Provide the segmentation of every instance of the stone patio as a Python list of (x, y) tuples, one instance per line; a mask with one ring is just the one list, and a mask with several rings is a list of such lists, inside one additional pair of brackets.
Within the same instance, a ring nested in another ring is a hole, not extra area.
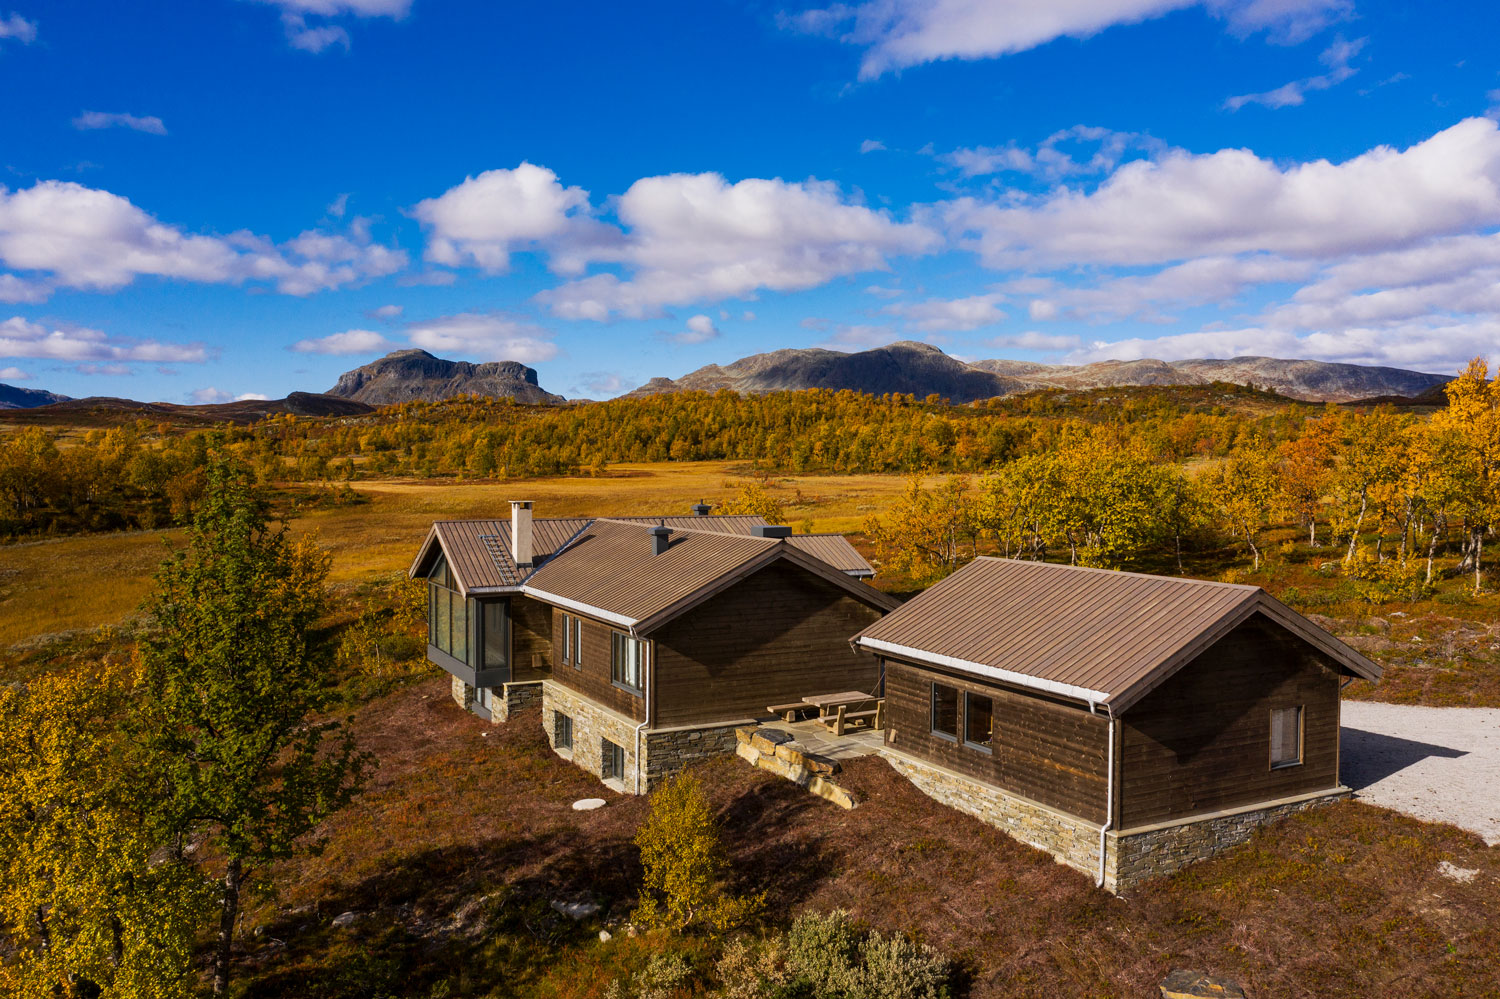
[(866, 727), (847, 731), (843, 737), (835, 736), (828, 726), (815, 719), (790, 723), (778, 722), (764, 723), (761, 727), (765, 729), (777, 729), (791, 734), (797, 743), (807, 751), (836, 760), (842, 760), (878, 754), (884, 746), (884, 732)]

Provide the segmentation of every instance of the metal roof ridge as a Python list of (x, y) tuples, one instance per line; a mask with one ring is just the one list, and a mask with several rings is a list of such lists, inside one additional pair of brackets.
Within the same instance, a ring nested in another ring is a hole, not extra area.
[(1245, 591), (1266, 592), (1263, 587), (1256, 584), (1232, 583), (1187, 576), (1173, 576), (1127, 570), (1121, 570), (1098, 567), (1055, 563), (1038, 560), (1010, 558), (990, 555), (979, 555), (973, 561), (981, 561), (1038, 566), (1053, 570), (1065, 570), (1075, 572), (1148, 579), (1197, 585), (1227, 588)]

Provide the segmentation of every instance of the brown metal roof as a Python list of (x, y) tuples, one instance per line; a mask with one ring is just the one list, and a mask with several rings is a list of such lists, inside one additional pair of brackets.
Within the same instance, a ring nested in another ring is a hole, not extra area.
[(875, 576), (874, 569), (860, 554), (844, 535), (834, 533), (793, 535), (787, 539), (792, 546), (852, 576), (863, 578)]
[[(508, 543), (511, 523), (499, 520), (467, 520), (463, 521), (438, 521), (433, 524), (409, 571), (412, 576), (423, 575), (429, 571), (439, 552), (445, 555), (461, 592), (466, 594), (471, 590), (519, 586), (523, 575), (510, 557)], [(504, 541), (499, 540), (503, 531)]]
[(895, 601), (868, 585), (854, 581), (831, 566), (777, 540), (708, 530), (674, 528), (666, 552), (654, 554), (649, 522), (600, 520), (590, 525), (574, 542), (527, 578), (523, 591), (538, 599), (598, 616), (645, 633), (772, 562), (783, 558), (824, 577), (867, 603), (889, 610)]
[(994, 678), (1124, 709), (1252, 613), (1260, 612), (1302, 637), (1356, 675), (1378, 679), (1380, 668), (1256, 587), (1016, 560), (982, 557), (862, 631), (854, 640), (866, 648), (968, 670)]

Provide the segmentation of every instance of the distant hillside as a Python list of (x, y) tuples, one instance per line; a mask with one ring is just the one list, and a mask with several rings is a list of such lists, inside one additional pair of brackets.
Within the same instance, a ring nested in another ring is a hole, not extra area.
[(195, 424), (210, 424), (226, 422), (250, 423), (271, 415), (290, 414), (312, 417), (358, 416), (373, 412), (375, 407), (357, 401), (316, 393), (293, 392), (283, 399), (267, 400), (244, 400), (220, 404), (177, 404), (161, 402), (143, 402), (115, 397), (90, 397), (70, 399), (29, 409), (25, 415), (28, 421), (43, 423), (87, 423), (92, 415), (98, 423), (117, 424), (124, 418), (162, 419), (173, 422)]
[(28, 389), (0, 383), (0, 409), (28, 409), (68, 400), (67, 396), (42, 390)]
[(816, 348), (786, 349), (750, 356), (724, 366), (709, 365), (676, 379), (656, 378), (629, 395), (636, 397), (674, 391), (713, 391), (723, 388), (749, 393), (820, 388), (871, 393), (908, 393), (921, 397), (935, 393), (958, 404), (1003, 395), (1032, 388), (1025, 380), (973, 367), (928, 344), (906, 341), (861, 352), (850, 353)]
[(344, 373), (326, 394), (378, 406), (419, 400), (436, 401), (467, 394), (510, 399), (529, 404), (558, 404), (566, 400), (539, 387), (536, 371), (518, 362), (506, 361), (476, 364), (439, 358), (421, 349), (406, 349), (393, 352), (375, 361)]
[(1053, 365), (1001, 359), (964, 363), (925, 343), (903, 342), (854, 354), (820, 349), (787, 349), (747, 357), (728, 365), (709, 365), (676, 379), (655, 378), (630, 395), (643, 396), (662, 392), (729, 389), (751, 393), (814, 388), (849, 389), (875, 394), (900, 392), (922, 397), (934, 393), (959, 403), (1045, 388), (1083, 389), (1141, 385), (1198, 385), (1218, 381), (1254, 386), (1294, 399), (1313, 402), (1347, 402), (1379, 397), (1415, 398), (1447, 382), (1451, 377), (1393, 368), (1305, 360), (1252, 357), (1217, 359), (1107, 361), (1084, 365)]

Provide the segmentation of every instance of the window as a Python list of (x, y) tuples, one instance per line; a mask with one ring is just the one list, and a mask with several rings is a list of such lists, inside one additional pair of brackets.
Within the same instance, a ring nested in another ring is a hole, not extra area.
[(444, 558), (440, 556), (429, 575), (429, 644), (449, 655), (464, 662), (469, 663), (469, 628), (470, 614), (469, 603), (457, 590), (457, 584)]
[(991, 698), (966, 692), (964, 714), (964, 741), (967, 746), (990, 753), (993, 731), (993, 703)]
[(932, 685), (931, 706), (931, 731), (941, 737), (956, 741), (958, 733), (958, 691), (952, 687), (935, 683)]
[(620, 632), (612, 632), (611, 667), (611, 678), (614, 683), (636, 692), (640, 691), (642, 684), (644, 645), (642, 641)]
[(624, 780), (625, 772), (625, 761), (624, 750), (619, 746), (607, 740), (602, 740), (601, 751), (602, 764), (601, 775), (605, 780), (614, 779)]
[(561, 614), (561, 656), (562, 662), (567, 663), (571, 662), (575, 668), (581, 669), (582, 635), (581, 628), (582, 620), (575, 616), (567, 614)]
[(487, 711), (491, 711), (492, 701), (492, 688), (480, 687), (475, 689), (475, 694), (474, 705)]
[(1270, 721), (1271, 739), (1270, 765), (1273, 769), (1294, 766), (1302, 763), (1302, 746), (1303, 708), (1298, 706), (1286, 708), (1275, 708), (1271, 710)]
[(573, 746), (573, 721), (571, 716), (559, 712), (554, 715), (554, 746), (558, 749), (564, 749), (571, 750)]
[(507, 604), (504, 600), (489, 602), (482, 604), (483, 649), (482, 668), (487, 669), (503, 668), (508, 666), (510, 642)]

